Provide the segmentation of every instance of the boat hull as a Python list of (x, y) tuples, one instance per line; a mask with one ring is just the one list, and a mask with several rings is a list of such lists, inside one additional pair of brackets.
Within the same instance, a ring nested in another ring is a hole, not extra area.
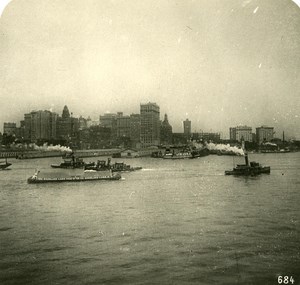
[(9, 163), (5, 163), (7, 164), (0, 164), (0, 170), (2, 170), (6, 169), (13, 164)]
[(195, 158), (191, 155), (175, 155), (173, 156), (164, 156), (163, 159), (170, 159), (174, 160), (179, 159), (188, 159)]
[(28, 178), (27, 181), (30, 184), (48, 183), (52, 183), (71, 182), (77, 182), (96, 181), (100, 181), (98, 180), (105, 181), (113, 181), (122, 179), (120, 174), (114, 174), (116, 175), (108, 176), (79, 176), (60, 178), (41, 178), (37, 177), (34, 175)]
[(264, 167), (255, 169), (251, 168), (245, 169), (237, 170), (239, 169), (227, 170), (225, 171), (225, 175), (245, 176), (253, 176), (261, 174), (270, 174), (270, 167)]
[(79, 166), (71, 165), (63, 165), (51, 164), (52, 169), (53, 168), (57, 168), (68, 169), (83, 168), (85, 166), (83, 165), (77, 165)]

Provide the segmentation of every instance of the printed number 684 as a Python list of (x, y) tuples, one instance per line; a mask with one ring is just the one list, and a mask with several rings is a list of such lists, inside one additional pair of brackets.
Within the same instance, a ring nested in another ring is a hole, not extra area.
[(295, 281), (294, 280), (292, 276), (278, 276), (278, 284), (294, 284)]

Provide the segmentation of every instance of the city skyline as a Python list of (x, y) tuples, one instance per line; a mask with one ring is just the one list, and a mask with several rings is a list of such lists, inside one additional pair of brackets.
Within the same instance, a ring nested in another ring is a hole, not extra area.
[[(120, 109), (118, 112), (112, 113), (108, 113), (100, 114), (97, 120), (93, 120), (89, 117), (91, 116), (85, 117), (81, 115), (74, 115), (69, 109), (67, 105), (63, 106), (62, 112), (58, 112), (46, 110), (33, 110), (24, 114), (23, 119), (17, 122), (4, 122), (3, 127), (3, 132), (6, 124), (8, 129), (15, 128), (15, 127), (20, 128), (26, 126), (26, 117), (31, 116), (32, 113), (45, 113), (49, 116), (53, 116), (55, 122), (59, 118), (72, 118), (80, 121), (81, 119), (85, 121), (87, 125), (86, 128), (93, 126), (99, 126), (113, 128), (112, 121), (118, 119), (123, 119), (127, 120), (131, 117), (135, 122), (137, 118), (141, 122), (142, 115), (149, 108), (146, 106), (154, 106), (155, 110), (150, 110), (158, 113), (155, 119), (163, 126), (167, 121), (167, 125), (172, 128), (172, 124), (169, 124), (168, 119), (168, 114), (160, 114), (160, 106), (153, 102), (149, 102), (144, 104), (140, 103), (140, 109), (139, 113), (124, 114)], [(253, 140), (248, 138), (256, 134), (254, 132), (255, 128), (257, 134), (257, 129), (272, 129), (270, 134), (271, 138), (282, 138), (283, 134), (275, 135), (276, 131), (273, 126), (267, 126), (262, 124), (259, 126), (248, 126), (244, 125), (232, 126), (228, 127), (228, 136), (225, 137), (222, 133), (217, 130), (213, 132), (208, 132), (204, 130), (197, 130), (197, 128), (193, 127), (192, 121), (187, 118), (186, 120), (182, 121), (182, 130), (173, 132), (174, 133), (181, 133), (187, 135), (187, 137), (191, 136), (192, 134), (203, 133), (219, 134), (221, 139), (227, 139), (241, 141), (241, 138), (251, 142)], [(63, 131), (60, 135), (64, 136)], [(90, 121), (90, 124), (87, 124), (87, 121)], [(127, 136), (128, 134), (124, 133), (123, 135)], [(68, 132), (66, 130), (66, 135)], [(123, 136), (121, 133), (119, 135)], [(291, 139), (286, 137), (284, 138)], [(124, 126), (126, 126), (126, 122)], [(150, 122), (146, 123), (149, 124)]]
[(293, 1), (258, 1), (254, 0), (236, 1), (188, 2), (142, 1), (138, 3), (107, 1), (68, 2), (31, 0), (27, 1), (12, 1), (3, 12), (0, 23), (0, 40), (1, 44), (0, 61), (0, 91), (2, 103), (0, 109), (1, 132), (4, 122), (18, 122), (22, 119), (19, 115), (35, 109), (52, 110), (60, 113), (61, 106), (68, 105), (74, 114), (95, 118), (106, 112), (138, 113), (140, 103), (155, 102), (160, 106), (161, 115), (167, 113), (174, 132), (182, 130), (182, 122), (188, 118), (199, 131), (219, 131), (228, 137), (229, 127), (240, 125), (256, 127), (263, 125), (273, 126), (280, 135), (284, 130), (287, 136), (300, 139), (299, 121), (300, 59), (298, 51), (300, 47), (300, 9)]

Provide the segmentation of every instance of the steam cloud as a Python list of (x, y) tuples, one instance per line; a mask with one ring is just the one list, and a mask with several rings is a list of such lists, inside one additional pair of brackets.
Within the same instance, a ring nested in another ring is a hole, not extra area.
[(193, 147), (195, 147), (197, 149), (203, 149), (205, 147), (204, 144), (198, 142), (192, 141), (191, 143)]
[(264, 143), (264, 145), (275, 146), (277, 146), (277, 144), (269, 142), (265, 142), (267, 143)]
[(228, 144), (227, 145), (223, 144), (219, 144), (209, 143), (207, 144), (206, 145), (207, 149), (213, 152), (214, 151), (218, 153), (225, 154), (233, 154), (243, 156), (245, 155), (244, 150), (235, 146), (233, 146), (233, 147)]
[(45, 151), (54, 151), (69, 152), (73, 152), (71, 151), (73, 150), (68, 147), (63, 146), (59, 145), (54, 145), (56, 146), (50, 145), (49, 147), (47, 143), (46, 143), (44, 144), (42, 145), (44, 146), (38, 146), (35, 144), (30, 145), (34, 150)]

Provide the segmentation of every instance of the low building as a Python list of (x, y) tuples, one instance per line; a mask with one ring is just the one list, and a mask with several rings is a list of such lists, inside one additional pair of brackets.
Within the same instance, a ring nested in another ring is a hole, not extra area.
[(220, 141), (220, 133), (200, 132), (202, 133), (194, 133), (192, 134), (192, 138), (193, 140), (197, 140), (209, 142), (210, 141), (215, 143), (219, 143)]
[(7, 134), (8, 135), (16, 135), (16, 131), (17, 127), (16, 128), (16, 123), (9, 122), (5, 122), (3, 126), (3, 133)]
[(173, 133), (172, 136), (172, 144), (175, 145), (186, 145), (188, 143), (189, 139), (190, 138), (187, 138), (186, 134), (182, 133)]
[(120, 157), (129, 158), (139, 157), (140, 156), (138, 150), (134, 149), (125, 149), (120, 152)]

